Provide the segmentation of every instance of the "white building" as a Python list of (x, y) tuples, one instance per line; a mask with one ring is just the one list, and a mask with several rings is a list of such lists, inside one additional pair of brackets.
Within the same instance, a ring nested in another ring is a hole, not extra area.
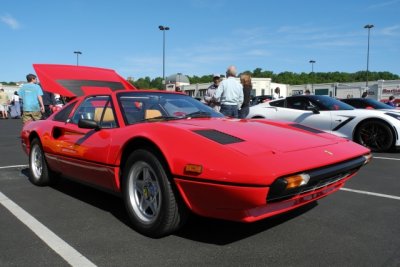
[(400, 98), (400, 80), (391, 80), (387, 81), (381, 80), (376, 81), (370, 81), (367, 89), (366, 82), (342, 83), (336, 83), (314, 84), (293, 85), (289, 86), (288, 93), (289, 96), (299, 94), (304, 94), (305, 90), (310, 90), (311, 93), (317, 95), (328, 95), (333, 97), (342, 98), (356, 98), (360, 97), (364, 91), (368, 92), (368, 97), (371, 98), (382, 101), (388, 100), (389, 96), (393, 95), (397, 98)]
[[(280, 84), (271, 82), (271, 78), (255, 78), (251, 77), (253, 89), (252, 94), (254, 96), (269, 95), (273, 95), (274, 90), (278, 87), (280, 88), (280, 96), (285, 97), (287, 96), (288, 88), (289, 85), (284, 84)], [(193, 97), (199, 98), (203, 98), (208, 88), (212, 83), (203, 83), (187, 85), (182, 86), (181, 89), (187, 94)], [(235, 79), (240, 82), (240, 78)]]

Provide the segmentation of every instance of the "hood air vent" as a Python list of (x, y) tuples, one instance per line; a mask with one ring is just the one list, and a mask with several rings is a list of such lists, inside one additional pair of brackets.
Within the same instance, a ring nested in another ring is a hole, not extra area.
[(192, 132), (194, 132), (209, 139), (221, 144), (230, 144), (234, 143), (243, 142), (244, 140), (216, 130), (195, 130)]
[(290, 124), (290, 126), (300, 129), (310, 132), (318, 134), (323, 133), (324, 133), (323, 131), (313, 128), (300, 124)]

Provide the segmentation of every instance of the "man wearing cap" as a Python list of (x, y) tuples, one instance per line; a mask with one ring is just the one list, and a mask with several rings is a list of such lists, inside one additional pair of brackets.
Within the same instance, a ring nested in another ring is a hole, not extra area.
[(204, 100), (206, 104), (215, 110), (219, 112), (220, 110), (220, 103), (214, 98), (215, 94), (216, 91), (220, 83), (220, 75), (218, 74), (214, 74), (213, 77), (213, 84), (209, 86), (204, 97)]
[(226, 116), (231, 117), (238, 118), (239, 115), (238, 112), (244, 100), (243, 90), (243, 86), (236, 80), (237, 71), (235, 66), (229, 66), (226, 73), (227, 75), (227, 79), (225, 79), (221, 82), (216, 91), (214, 98), (221, 103), (221, 107), (220, 112)]

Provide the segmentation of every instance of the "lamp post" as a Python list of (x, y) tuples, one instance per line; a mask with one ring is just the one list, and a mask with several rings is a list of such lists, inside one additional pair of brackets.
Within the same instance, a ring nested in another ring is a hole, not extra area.
[(76, 53), (77, 59), (77, 66), (79, 66), (79, 55), (83, 54), (82, 53), (81, 51), (74, 51), (75, 55)]
[(312, 73), (311, 71), (312, 77), (311, 76), (312, 80), (312, 93), (314, 93), (314, 76), (313, 78), (314, 74), (314, 70), (313, 66), (315, 62), (316, 64), (316, 61), (314, 60), (310, 60), (309, 63), (311, 63), (312, 69)]
[(159, 28), (159, 30), (163, 31), (163, 81), (165, 87), (165, 31), (169, 30), (170, 29), (169, 27), (160, 25)]
[(369, 54), (370, 38), (370, 29), (374, 27), (374, 25), (370, 24), (368, 24), (363, 27), (367, 29), (368, 29), (368, 38), (367, 55), (367, 62), (366, 79), (366, 86), (368, 89), (368, 82), (369, 66)]

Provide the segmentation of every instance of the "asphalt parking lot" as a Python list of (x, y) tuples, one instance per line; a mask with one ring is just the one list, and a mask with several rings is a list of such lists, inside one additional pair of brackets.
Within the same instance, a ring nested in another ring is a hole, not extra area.
[(289, 213), (251, 224), (241, 224), (193, 216), (185, 227), (179, 233), (160, 239), (152, 239), (142, 236), (131, 229), (121, 199), (64, 179), (54, 187), (37, 187), (28, 182), (27, 157), (21, 150), (18, 137), (21, 124), (20, 120), (0, 120), (0, 266), (190, 266), (395, 266), (400, 266), (400, 153), (374, 154), (374, 159), (345, 185), (344, 189), (313, 204)]

